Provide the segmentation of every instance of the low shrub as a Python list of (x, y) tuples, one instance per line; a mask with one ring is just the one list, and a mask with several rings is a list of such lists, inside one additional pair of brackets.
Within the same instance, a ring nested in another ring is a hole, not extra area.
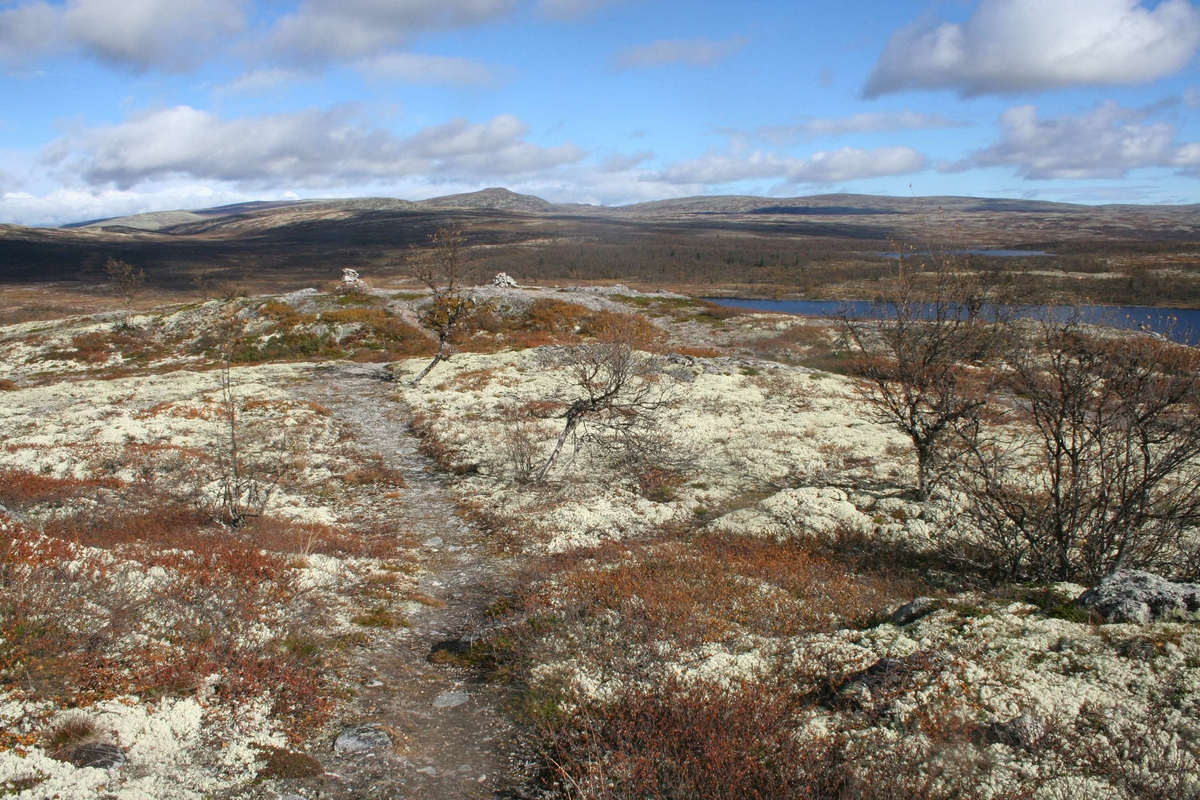
[(119, 489), (125, 484), (115, 479), (93, 479), (61, 478), (9, 468), (0, 470), (0, 505), (12, 510), (23, 511), (39, 505), (59, 505), (76, 497), (93, 496), (99, 489)]
[(673, 679), (652, 689), (630, 691), (607, 705), (575, 697), (573, 709), (560, 716), (543, 715), (539, 721), (538, 753), (543, 770), (537, 782), (553, 796), (584, 798), (705, 798), (709, 800), (773, 800), (803, 796), (802, 766), (810, 755), (793, 735), (789, 723), (795, 709), (787, 696), (750, 683), (730, 690), (715, 686), (685, 685)]
[(123, 527), (113, 523), (106, 532), (87, 531), (81, 522), (72, 530), (82, 539), (120, 540), (111, 555), (7, 522), (0, 543), (0, 690), (17, 699), (75, 708), (129, 693), (147, 698), (196, 693), (213, 674), (221, 677), (208, 701), (230, 708), (267, 698), (271, 712), (294, 737), (322, 723), (332, 707), (323, 665), (282, 647), (287, 634), (278, 623), (279, 609), (288, 608), (288, 618), (318, 622), (326, 613), (319, 597), (300, 589), (288, 558), (216, 537), (191, 542), (198, 550), (184, 550), (167, 534), (161, 537), (167, 549), (156, 549), (143, 537), (111, 533)]
[(920, 583), (879, 572), (852, 570), (847, 564), (814, 554), (797, 543), (727, 535), (701, 534), (685, 538), (682, 531), (666, 529), (648, 541), (611, 543), (546, 559), (524, 582), (531, 587), (526, 613), (549, 607), (587, 626), (613, 612), (620, 621), (621, 634), (631, 642), (669, 641), (684, 649), (710, 642), (734, 640), (744, 635), (787, 636), (873, 622), (879, 615), (922, 593)]

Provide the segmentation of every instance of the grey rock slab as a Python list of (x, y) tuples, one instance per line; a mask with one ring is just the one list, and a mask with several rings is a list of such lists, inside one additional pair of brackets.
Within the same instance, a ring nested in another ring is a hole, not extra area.
[(115, 745), (104, 743), (87, 743), (75, 747), (67, 756), (68, 761), (79, 768), (90, 767), (105, 769), (119, 768), (125, 764), (127, 760), (124, 750)]
[(1154, 574), (1142, 571), (1130, 570), (1114, 572), (1078, 598), (1077, 604), (1100, 615), (1106, 622), (1147, 624), (1157, 621), (1200, 621), (1200, 585), (1173, 582)]
[(340, 753), (362, 753), (374, 750), (391, 748), (392, 742), (391, 737), (377, 725), (371, 724), (363, 724), (345, 728), (340, 732), (334, 744), (334, 751)]
[(443, 692), (436, 697), (433, 703), (434, 708), (449, 708), (461, 705), (469, 701), (470, 697), (466, 692), (455, 690), (453, 691)]

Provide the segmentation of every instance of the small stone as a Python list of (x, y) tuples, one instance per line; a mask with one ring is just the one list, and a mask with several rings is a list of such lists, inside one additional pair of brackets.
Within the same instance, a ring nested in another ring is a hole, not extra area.
[(434, 536), (422, 542), (423, 546), (428, 547), (440, 547), (443, 545), (443, 541), (442, 537), (438, 536)]
[(447, 708), (459, 706), (469, 701), (469, 696), (466, 692), (455, 690), (453, 691), (443, 692), (436, 697), (433, 703), (434, 708)]
[(984, 726), (980, 732), (982, 741), (989, 744), (997, 743), (1007, 745), (1011, 747), (1029, 750), (1033, 749), (1047, 732), (1045, 724), (1033, 717), (1024, 714), (1006, 722), (994, 722)]
[(907, 625), (936, 610), (937, 602), (933, 597), (921, 596), (895, 610), (889, 618), (890, 623), (897, 626)]
[(118, 746), (110, 744), (94, 742), (80, 745), (72, 750), (67, 757), (68, 761), (79, 768), (90, 767), (102, 769), (110, 769), (122, 767), (127, 761), (125, 752)]
[(1145, 624), (1160, 620), (1200, 621), (1200, 585), (1175, 583), (1149, 572), (1131, 570), (1115, 572), (1101, 580), (1097, 585), (1080, 596), (1075, 603), (1098, 614), (1107, 622)]
[(362, 724), (344, 728), (335, 741), (334, 750), (339, 753), (360, 753), (378, 749), (386, 749), (392, 746), (391, 737), (376, 724)]

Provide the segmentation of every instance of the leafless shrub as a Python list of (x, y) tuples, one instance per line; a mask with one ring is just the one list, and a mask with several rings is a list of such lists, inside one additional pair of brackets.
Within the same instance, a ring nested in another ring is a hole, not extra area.
[(524, 484), (532, 480), (537, 471), (542, 451), (541, 443), (544, 439), (544, 423), (512, 408), (505, 410), (501, 443), (500, 448), (505, 467), (517, 483)]
[(536, 476), (537, 481), (545, 480), (569, 438), (583, 434), (588, 441), (605, 446), (618, 446), (637, 442), (652, 425), (659, 413), (672, 401), (671, 382), (664, 374), (660, 360), (637, 349), (644, 341), (645, 320), (629, 315), (611, 315), (598, 326), (595, 338), (566, 349), (559, 360), (563, 378), (560, 394), (534, 413), (542, 418), (563, 420), (563, 428), (549, 457)]
[(658, 420), (651, 418), (643, 425), (619, 431), (610, 444), (609, 449), (619, 474), (631, 476), (640, 494), (648, 499), (658, 502), (669, 502), (675, 498), (675, 492), (694, 474), (696, 466), (696, 454), (679, 446), (670, 434), (658, 426)]
[(970, 455), (961, 478), (973, 518), (984, 534), (976, 552), (967, 555), (1003, 579), (1095, 580), (1119, 568), (1142, 568), (1194, 577), (1200, 568), (1185, 537), (1200, 521), (1200, 353), (1162, 337), (1140, 334), (1105, 334), (1084, 326), (1074, 314), (1066, 319), (1046, 319), (1011, 352), (1006, 384), (1010, 397), (990, 420), (977, 420), (964, 432)]

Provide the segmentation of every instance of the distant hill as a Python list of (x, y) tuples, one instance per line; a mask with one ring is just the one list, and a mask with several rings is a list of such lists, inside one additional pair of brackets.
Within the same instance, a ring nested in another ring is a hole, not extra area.
[[(919, 243), (930, 234), (969, 248), (1043, 251), (1056, 254), (1055, 265), (1109, 296), (1152, 299), (1190, 290), (1194, 270), (1200, 299), (1200, 206), (1077, 205), (1039, 201), (956, 197), (903, 198), (848, 194), (791, 197), (711, 196), (680, 198), (613, 207), (555, 203), (499, 188), (416, 201), (388, 197), (254, 202), (197, 210), (166, 210), (43, 229), (0, 224), (0, 281), (101, 280), (103, 262), (112, 255), (144, 268), (152, 285), (186, 288), (198, 275), (212, 281), (271, 286), (330, 280), (348, 266), (376, 275), (392, 275), (412, 245), (422, 246), (435, 229), (450, 223), (463, 228), (472, 262), (481, 271), (502, 269), (529, 280), (619, 280), (704, 286), (745, 285), (740, 291), (819, 291), (830, 282), (867, 281), (887, 267), (877, 255), (897, 240)], [(1162, 287), (1122, 277), (1128, 274), (1162, 271)]]

